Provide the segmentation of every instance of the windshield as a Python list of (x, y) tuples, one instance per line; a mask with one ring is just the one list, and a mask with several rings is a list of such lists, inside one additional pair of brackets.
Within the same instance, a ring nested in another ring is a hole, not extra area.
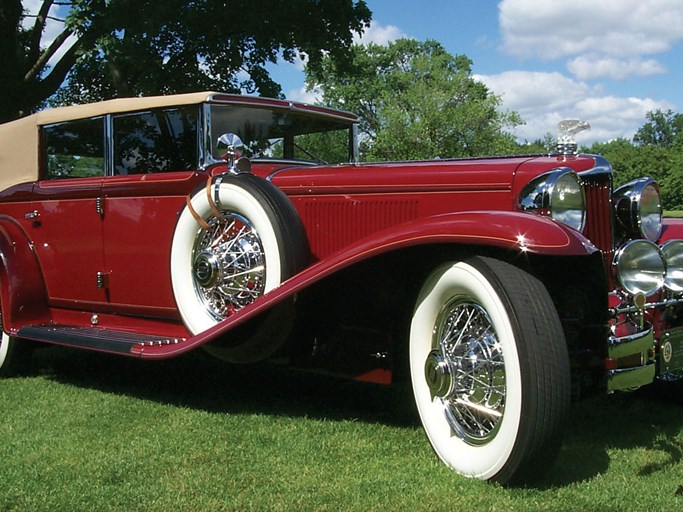
[(325, 116), (285, 109), (212, 104), (209, 108), (211, 151), (212, 160), (222, 160), (225, 153), (225, 147), (217, 144), (217, 140), (222, 134), (231, 133), (238, 135), (244, 144), (243, 154), (253, 159), (282, 159), (334, 164), (353, 161), (353, 124)]

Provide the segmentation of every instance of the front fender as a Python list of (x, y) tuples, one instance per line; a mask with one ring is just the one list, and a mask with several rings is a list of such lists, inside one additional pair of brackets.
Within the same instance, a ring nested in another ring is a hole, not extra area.
[(658, 242), (661, 244), (667, 241), (675, 239), (683, 239), (683, 219), (664, 218), (663, 223), (662, 232)]
[[(482, 211), (445, 214), (426, 218), (392, 228), (372, 237), (375, 241), (383, 246), (402, 247), (434, 243), (453, 243), (496, 247), (518, 252), (551, 255), (581, 255), (590, 254), (597, 251), (590, 241), (577, 232), (548, 218), (527, 213), (500, 211)], [(384, 241), (379, 241), (380, 236)]]
[(43, 320), (41, 316), (45, 316), (47, 309), (47, 300), (43, 277), (34, 251), (30, 241), (23, 230), (13, 218), (6, 216), (0, 216), (0, 296), (4, 329), (14, 334), (23, 325)]
[(581, 234), (550, 219), (526, 213), (512, 212), (485, 211), (447, 214), (422, 219), (390, 228), (367, 237), (347, 247), (312, 265), (230, 317), (207, 330), (177, 345), (136, 347), (133, 352), (145, 358), (166, 358), (179, 355), (206, 343), (336, 272), (378, 255), (404, 248), (432, 244), (453, 244), (497, 247), (522, 253), (575, 256), (594, 253), (598, 250)]

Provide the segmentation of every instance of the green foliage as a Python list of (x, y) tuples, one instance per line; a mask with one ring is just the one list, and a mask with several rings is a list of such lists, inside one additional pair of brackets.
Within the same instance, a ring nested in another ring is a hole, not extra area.
[(348, 133), (344, 131), (333, 131), (331, 132), (324, 132), (305, 134), (297, 138), (295, 150), (295, 156), (305, 159), (328, 163), (347, 163), (349, 159), (349, 140)]
[[(333, 2), (314, 0), (232, 0), (228, 2), (217, 0), (145, 0), (74, 0), (70, 2), (63, 32), (47, 47), (42, 39), (48, 11), (54, 0), (43, 0), (32, 27), (27, 29), (22, 27), (24, 1), (3, 0), (0, 6), (0, 68), (4, 70), (0, 86), (0, 123), (34, 111), (56, 92), (68, 76), (67, 82), (52, 103), (80, 103), (115, 97), (176, 93), (194, 90), (213, 89), (231, 92), (244, 91), (278, 97), (281, 88), (270, 77), (265, 66), (276, 61), (280, 55), (291, 63), (298, 55), (306, 54), (310, 68), (317, 68), (324, 57), (337, 61), (341, 69), (348, 58), (353, 35), (368, 25), (371, 14), (363, 0), (340, 0)], [(49, 67), (48, 60), (66, 48), (70, 35), (77, 41)]]
[(668, 147), (652, 145), (636, 145), (624, 138), (606, 143), (595, 143), (585, 150), (590, 153), (600, 154), (609, 160), (614, 170), (614, 183), (616, 187), (640, 177), (652, 177), (657, 181), (660, 187), (663, 208), (669, 210), (678, 210), (683, 209), (683, 151), (678, 147)]
[(683, 143), (680, 139), (683, 134), (683, 114), (675, 114), (670, 110), (664, 112), (659, 109), (646, 113), (648, 122), (641, 127), (633, 138), (634, 142), (638, 145), (647, 145), (670, 148), (677, 144)]
[(515, 145), (514, 138), (504, 130), (518, 126), (522, 121), (516, 113), (501, 114), (498, 110), (500, 99), (489, 91), (485, 85), (474, 80), (471, 75), (471, 61), (464, 55), (453, 56), (446, 51), (440, 43), (430, 40), (423, 42), (410, 39), (399, 39), (385, 46), (373, 44), (353, 46), (353, 61), (349, 69), (341, 67), (331, 59), (325, 57), (320, 68), (307, 67), (306, 71), (308, 88), (318, 87), (323, 93), (323, 103), (358, 113), (360, 117), (361, 155), (365, 160), (389, 160), (458, 157), (511, 152)]

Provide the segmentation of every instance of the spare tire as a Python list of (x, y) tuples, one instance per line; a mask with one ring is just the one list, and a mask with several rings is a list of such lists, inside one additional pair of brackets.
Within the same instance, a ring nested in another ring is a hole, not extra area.
[[(236, 175), (223, 175), (194, 191), (190, 196), (178, 219), (171, 247), (171, 276), (173, 291), (182, 320), (191, 334), (203, 332), (276, 287), (303, 268), (308, 260), (308, 248), (304, 230), (297, 212), (285, 194), (271, 183), (250, 173)], [(231, 362), (253, 362), (266, 358), (278, 349), (286, 338), (287, 328), (273, 329), (272, 323), (283, 317), (281, 309), (288, 308), (287, 303), (261, 318), (246, 340), (242, 331), (239, 340), (226, 340), (207, 346), (210, 352)]]

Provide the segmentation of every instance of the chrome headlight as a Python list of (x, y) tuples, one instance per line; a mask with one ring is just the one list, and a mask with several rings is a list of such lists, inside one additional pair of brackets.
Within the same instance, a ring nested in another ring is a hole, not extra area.
[(559, 168), (541, 175), (530, 181), (523, 189), (518, 203), (522, 209), (548, 215), (554, 219), (579, 231), (583, 229), (585, 221), (586, 206), (585, 193), (577, 174), (569, 168)]
[(667, 289), (675, 293), (679, 293), (683, 292), (683, 240), (671, 240), (661, 246), (662, 253), (666, 262), (666, 273), (664, 285)]
[(640, 178), (626, 184), (614, 191), (613, 198), (617, 220), (630, 236), (642, 237), (653, 242), (657, 240), (661, 233), (662, 225), (662, 210), (658, 184), (651, 178)]
[(665, 262), (661, 251), (658, 246), (649, 241), (640, 239), (631, 241), (618, 250), (614, 258), (614, 265), (616, 269), (616, 277), (622, 288), (631, 295), (642, 294), (649, 296), (657, 292), (663, 286), (665, 278)]

